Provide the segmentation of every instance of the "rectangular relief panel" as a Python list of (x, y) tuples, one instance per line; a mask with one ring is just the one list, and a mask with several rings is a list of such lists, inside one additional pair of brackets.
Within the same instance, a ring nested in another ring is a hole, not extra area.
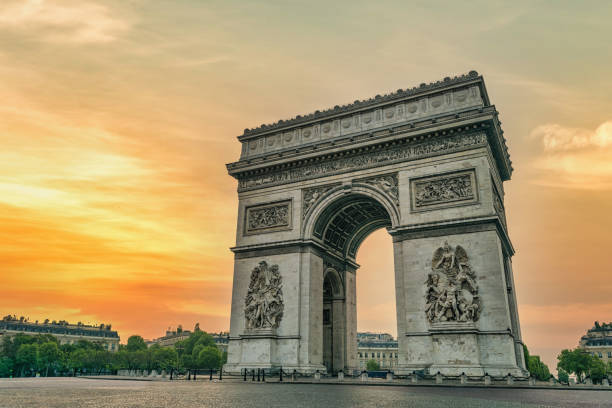
[(271, 203), (262, 204), (254, 206), (246, 207), (245, 212), (245, 235), (250, 235), (292, 229), (292, 200), (287, 200)]
[(437, 209), (463, 205), (473, 204), (478, 202), (478, 192), (475, 169), (468, 170), (411, 179), (410, 183), (411, 195), (411, 208), (412, 212), (433, 210)]

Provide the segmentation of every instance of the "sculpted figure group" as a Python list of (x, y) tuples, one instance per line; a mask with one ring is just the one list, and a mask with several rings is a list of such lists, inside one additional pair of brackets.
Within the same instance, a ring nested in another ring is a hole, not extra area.
[(418, 206), (423, 206), (443, 202), (469, 198), (473, 197), (473, 189), (471, 180), (469, 175), (463, 175), (424, 182), (420, 182), (416, 184), (416, 190), (415, 201)]
[(454, 249), (446, 241), (443, 247), (437, 248), (432, 259), (432, 271), (428, 276), (425, 312), (429, 321), (433, 323), (450, 321), (465, 322), (477, 321), (480, 313), (480, 301), (478, 295), (478, 287), (465, 250), (460, 245)]
[(278, 269), (278, 265), (268, 266), (267, 261), (261, 261), (258, 266), (253, 269), (247, 295), (245, 301), (245, 316), (247, 329), (276, 328), (279, 326), (283, 313), (284, 306), (282, 296), (282, 279)]

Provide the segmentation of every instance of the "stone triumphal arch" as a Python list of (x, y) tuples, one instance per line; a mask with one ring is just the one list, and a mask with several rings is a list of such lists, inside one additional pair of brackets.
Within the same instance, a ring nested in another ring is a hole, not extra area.
[(513, 248), (508, 236), (505, 217), (503, 182), (510, 179), (512, 168), (496, 108), (490, 103), (482, 77), (472, 70), (469, 74), (366, 100), (244, 131), (240, 161), (227, 165), (229, 173), (238, 180), (239, 205), (231, 316), (229, 352), (226, 370), (281, 367), (302, 372), (352, 370), (359, 368), (356, 356), (356, 253), (363, 240), (376, 229), (386, 228), (393, 238), (399, 355), (397, 374), (425, 369), (431, 373), (481, 375), (524, 375), (525, 368), (511, 262)]

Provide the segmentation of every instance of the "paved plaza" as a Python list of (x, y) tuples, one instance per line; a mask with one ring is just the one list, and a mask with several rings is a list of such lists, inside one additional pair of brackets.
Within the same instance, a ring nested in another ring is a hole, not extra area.
[(612, 391), (501, 389), (426, 387), (397, 387), (350, 385), (317, 385), (244, 383), (235, 381), (222, 383), (203, 381), (194, 382), (142, 381), (128, 380), (124, 381), (74, 378), (34, 378), (30, 379), (0, 379), (0, 408), (49, 407), (69, 407), (73, 408), (86, 407), (171, 407), (175, 408), (208, 407), (226, 408), (243, 407), (263, 408), (268, 407), (332, 407), (336, 408), (349, 407), (501, 407), (612, 407)]

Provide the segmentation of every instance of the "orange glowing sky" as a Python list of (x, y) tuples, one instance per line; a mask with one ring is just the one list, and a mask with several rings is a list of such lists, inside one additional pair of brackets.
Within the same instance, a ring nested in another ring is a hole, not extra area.
[[(517, 252), (514, 265), (523, 335), (533, 354), (541, 354), (551, 366), (561, 348), (573, 347), (594, 320), (612, 321), (612, 204), (612, 47), (612, 9), (609, 2), (507, 2), (368, 2), (278, 2), (103, 0), (4, 0), (0, 5), (0, 221), (0, 312), (40, 318), (113, 324), (124, 340), (136, 332), (147, 338), (160, 336), (168, 326), (199, 324), (210, 331), (228, 330), (234, 241), (237, 202), (235, 181), (226, 174), (224, 164), (238, 159), (240, 147), (235, 137), (246, 128), (478, 69), (485, 77), (489, 94), (499, 111), (516, 171), (506, 186), (509, 230)], [(359, 252), (358, 307), (359, 329), (395, 331), (394, 290), (390, 240), (385, 231), (376, 231)]]

